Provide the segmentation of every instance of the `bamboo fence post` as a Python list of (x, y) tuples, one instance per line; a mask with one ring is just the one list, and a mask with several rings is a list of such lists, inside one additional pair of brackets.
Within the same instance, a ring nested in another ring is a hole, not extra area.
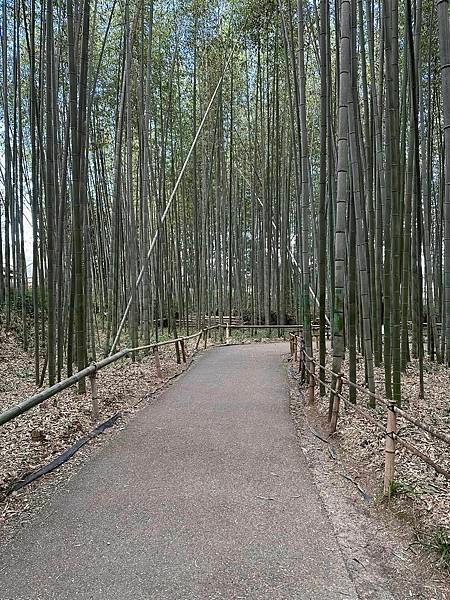
[(391, 486), (394, 479), (395, 469), (395, 451), (396, 447), (395, 436), (397, 428), (397, 418), (393, 404), (388, 408), (387, 417), (387, 421), (385, 443), (385, 463), (384, 486), (384, 494), (390, 496)]
[(95, 371), (89, 376), (91, 389), (92, 409), (92, 419), (95, 424), (99, 421), (99, 414), (98, 395), (97, 376), (97, 372)]
[(343, 378), (342, 380), (343, 375), (341, 374), (337, 375), (335, 389), (333, 393), (333, 402), (331, 414), (330, 427), (330, 433), (334, 433), (336, 431), (340, 405), (340, 397), (342, 390)]
[(196, 343), (195, 350), (198, 350), (199, 345), (203, 332), (204, 331), (200, 331), (198, 336), (197, 339)]
[(186, 355), (185, 346), (185, 342), (184, 338), (182, 338), (179, 343), (179, 344), (181, 348), (181, 352), (183, 363), (186, 363)]
[(175, 343), (175, 347), (177, 364), (181, 364), (181, 358), (180, 353), (179, 340), (175, 340), (174, 345)]
[(300, 379), (303, 384), (305, 380), (305, 367), (306, 363), (305, 350), (304, 338), (300, 338), (300, 358), (298, 371), (301, 375)]
[(157, 376), (161, 381), (162, 379), (162, 375), (160, 359), (159, 354), (158, 346), (154, 345), (156, 346), (153, 346), (153, 352), (157, 374)]
[(290, 352), (291, 358), (294, 354), (293, 345), (293, 338), (291, 334), (290, 341)]
[(226, 344), (228, 344), (230, 339), (230, 329), (228, 324), (227, 323), (226, 330)]
[(315, 396), (315, 382), (316, 384), (315, 377), (315, 363), (312, 359), (310, 362), (309, 381), (309, 403), (310, 405), (314, 404)]
[(208, 348), (207, 347), (208, 331), (206, 327), (203, 331), (204, 343), (204, 349)]

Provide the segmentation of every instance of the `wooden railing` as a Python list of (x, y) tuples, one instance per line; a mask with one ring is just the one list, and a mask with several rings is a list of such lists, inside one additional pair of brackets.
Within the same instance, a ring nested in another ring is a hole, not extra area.
[(98, 396), (97, 373), (109, 365), (144, 350), (152, 350), (158, 377), (161, 380), (162, 375), (159, 352), (159, 348), (169, 345), (174, 344), (178, 362), (187, 363), (186, 344), (188, 340), (197, 338), (194, 353), (198, 349), (202, 336), (206, 348), (209, 332), (220, 327), (220, 325), (213, 325), (191, 335), (138, 347), (125, 349), (92, 364), (68, 378), (30, 397), (0, 413), (0, 426), (5, 424), (64, 390), (78, 383), (85, 378), (89, 377), (91, 386), (92, 412), (93, 421), (97, 421), (99, 416), (98, 405)]
[(99, 417), (97, 373), (109, 365), (142, 351), (148, 350), (152, 351), (158, 378), (162, 380), (162, 375), (159, 348), (174, 344), (178, 363), (187, 363), (188, 359), (186, 349), (186, 342), (195, 339), (196, 343), (191, 358), (198, 349), (203, 337), (203, 346), (206, 350), (208, 337), (212, 330), (222, 329), (226, 334), (226, 342), (229, 343), (231, 336), (231, 329), (282, 329), (301, 330), (300, 326), (284, 325), (241, 325), (215, 324), (190, 335), (164, 341), (122, 350), (97, 362), (92, 364), (68, 378), (30, 397), (0, 413), (0, 426), (5, 424), (64, 390), (78, 383), (86, 377), (90, 378), (90, 389), (92, 404), (92, 418), (96, 422)]
[[(397, 424), (397, 415), (426, 433), (450, 446), (450, 436), (437, 430), (413, 417), (390, 401), (377, 394), (373, 393), (352, 381), (344, 373), (336, 373), (324, 365), (320, 365), (315, 359), (306, 353), (303, 337), (295, 333), (290, 333), (290, 348), (293, 361), (297, 363), (299, 372), (303, 374), (304, 381), (308, 383), (308, 402), (312, 405), (315, 401), (315, 388), (318, 382), (329, 392), (328, 420), (331, 434), (336, 432), (341, 401), (348, 405), (365, 419), (382, 431), (385, 436), (385, 453), (384, 494), (389, 495), (394, 479), (396, 447), (397, 443), (416, 456), (450, 481), (450, 473), (422, 451), (402, 438), (399, 434)], [(343, 386), (352, 387), (372, 401), (382, 404), (386, 409), (386, 425), (379, 422), (373, 414), (352, 402), (342, 393)], [(332, 386), (315, 374), (319, 371), (330, 374), (332, 381)]]

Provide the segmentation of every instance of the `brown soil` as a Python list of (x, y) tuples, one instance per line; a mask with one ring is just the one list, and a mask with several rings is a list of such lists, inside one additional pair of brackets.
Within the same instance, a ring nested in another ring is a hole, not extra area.
[[(12, 484), (20, 480), (27, 474), (49, 463), (94, 428), (90, 393), (80, 395), (75, 386), (64, 391), (3, 426), (0, 431), (0, 527), (14, 520), (27, 519), (26, 510), (40, 507), (46, 495), (57, 482), (70, 476), (76, 465), (82, 462), (92, 446), (96, 446), (113, 434), (114, 429), (125, 425), (127, 415), (131, 414), (141, 402), (148, 401), (171, 380), (186, 369), (186, 364), (177, 364), (174, 347), (170, 345), (159, 348), (163, 380), (158, 379), (153, 357), (144, 356), (133, 362), (129, 357), (100, 370), (97, 377), (100, 423), (120, 411), (121, 416), (115, 427), (92, 441), (65, 465), (17, 492), (8, 493)], [(33, 366), (32, 357), (18, 348), (13, 336), (7, 336), (3, 331), (0, 342), (0, 412), (38, 391), (33, 380)], [(192, 357), (196, 339), (186, 342), (188, 361)]]
[[(380, 598), (378, 586), (383, 581), (389, 581), (394, 599), (449, 600), (450, 575), (440, 557), (430, 549), (434, 531), (439, 527), (447, 528), (450, 498), (448, 482), (425, 465), (403, 452), (398, 453), (397, 466), (398, 480), (405, 483), (405, 493), (397, 495), (388, 502), (382, 499), (383, 453), (383, 437), (377, 428), (366, 421), (353, 410), (343, 407), (338, 421), (338, 433), (329, 438), (327, 420), (328, 396), (320, 400), (316, 389), (316, 403), (312, 406), (307, 405), (301, 392), (307, 389), (299, 383), (297, 364), (289, 362), (290, 406), (302, 449), (308, 461), (340, 543), (361, 598), (374, 600)], [(412, 441), (432, 456), (437, 456), (439, 445), (432, 450), (432, 440), (427, 440), (425, 446), (419, 435), (410, 432)], [(410, 401), (404, 405), (420, 414), (418, 398), (413, 402), (414, 384), (411, 380), (409, 390)], [(427, 379), (427, 388), (438, 384), (441, 379)], [(407, 493), (409, 482), (414, 482), (416, 493)], [(439, 419), (439, 407), (432, 421), (434, 427)], [(384, 421), (383, 413), (380, 409), (379, 420)], [(449, 451), (441, 459), (445, 461)]]

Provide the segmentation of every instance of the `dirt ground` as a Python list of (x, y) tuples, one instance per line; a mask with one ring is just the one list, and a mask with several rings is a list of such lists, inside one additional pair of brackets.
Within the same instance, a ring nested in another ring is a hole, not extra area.
[[(8, 529), (11, 521), (25, 519), (27, 510), (38, 507), (44, 499), (44, 488), (50, 488), (63, 478), (68, 477), (73, 469), (90, 452), (90, 448), (102, 443), (103, 439), (114, 434), (114, 429), (124, 426), (127, 416), (137, 409), (139, 403), (151, 401), (154, 395), (184, 370), (188, 365), (177, 364), (174, 346), (170, 345), (160, 348), (162, 379), (158, 378), (153, 356), (142, 356), (134, 362), (128, 357), (98, 372), (99, 422), (103, 422), (117, 413), (121, 414), (115, 426), (90, 442), (65, 465), (22, 489), (11, 493), (11, 487), (26, 475), (48, 464), (85, 435), (91, 432), (96, 425), (92, 418), (92, 404), (89, 387), (86, 395), (79, 394), (76, 387), (69, 388), (5, 425), (0, 430), (0, 528), (3, 524)], [(19, 349), (13, 338), (2, 333), (0, 341), (0, 412), (38, 391), (33, 380), (33, 364), (30, 356)], [(189, 361), (193, 354), (196, 339), (187, 342), (187, 356)]]
[(307, 459), (334, 527), (362, 599), (377, 599), (377, 581), (390, 581), (395, 599), (446, 600), (450, 598), (450, 575), (444, 561), (433, 549), (433, 533), (440, 527), (445, 528), (448, 516), (446, 509), (450, 500), (447, 483), (425, 465), (415, 464), (410, 466), (411, 458), (402, 452), (397, 463), (397, 477), (406, 486), (408, 481), (421, 482), (422, 494), (398, 493), (388, 502), (382, 498), (383, 454), (383, 437), (374, 426), (362, 421), (353, 411), (342, 409), (337, 433), (329, 438), (327, 422), (328, 397), (319, 400), (317, 391), (315, 405), (309, 406), (304, 400), (305, 386), (299, 385), (298, 365), (287, 361), (290, 386), (290, 407), (302, 450)]
[[(103, 422), (119, 412), (120, 417), (114, 426), (89, 442), (61, 467), (19, 490), (11, 492), (11, 487), (27, 475), (48, 464), (83, 437), (91, 432), (97, 424), (92, 421), (92, 406), (88, 383), (88, 394), (82, 395), (78, 394), (76, 387), (69, 388), (0, 428), (0, 538), (5, 539), (13, 535), (15, 528), (31, 518), (60, 482), (69, 478), (97, 446), (107, 441), (118, 428), (125, 427), (128, 416), (138, 409), (140, 404), (152, 402), (160, 390), (170, 383), (189, 366), (177, 363), (174, 345), (160, 347), (162, 379), (158, 378), (153, 357), (142, 355), (134, 362), (128, 358), (113, 364), (98, 372), (98, 396), (100, 417), (99, 422)], [(0, 328), (0, 412), (39, 391), (34, 382), (34, 366), (32, 356), (21, 349), (16, 340), (14, 333), (6, 333)], [(186, 348), (188, 363), (193, 358), (196, 342), (194, 338), (186, 343)], [(213, 330), (207, 346), (220, 343), (219, 335)], [(243, 343), (244, 337), (235, 331), (230, 343)], [(262, 336), (252, 339), (245, 337), (246, 343), (266, 340)], [(204, 346), (201, 341), (199, 351)]]
[[(287, 362), (290, 382), (290, 406), (302, 450), (306, 457), (361, 597), (375, 600), (379, 582), (390, 579), (395, 599), (449, 600), (450, 578), (437, 554), (432, 551), (434, 533), (440, 528), (448, 528), (450, 516), (450, 491), (446, 480), (406, 453), (400, 451), (397, 463), (397, 493), (388, 504), (380, 500), (383, 468), (383, 435), (351, 410), (342, 408), (338, 434), (327, 440), (326, 418), (327, 399), (317, 400), (315, 407), (306, 407), (300, 390), (296, 365)], [(99, 444), (106, 443), (118, 428), (126, 426), (127, 418), (144, 402), (152, 402), (160, 390), (185, 370), (186, 366), (177, 364), (173, 347), (167, 346), (161, 352), (163, 380), (158, 379), (153, 359), (146, 356), (134, 362), (128, 359), (99, 372), (100, 422), (118, 412), (122, 413), (116, 425), (85, 446), (71, 460), (55, 471), (19, 491), (8, 494), (11, 485), (28, 473), (50, 462), (93, 428), (90, 395), (82, 396), (73, 387), (0, 429), (0, 536), (4, 542), (37, 512), (61, 482), (71, 478)], [(36, 392), (32, 377), (33, 366), (29, 355), (20, 351), (12, 338), (0, 333), (0, 411)], [(408, 373), (405, 408), (443, 429), (448, 428), (450, 413), (442, 371), (430, 364), (427, 376), (427, 397), (433, 400), (432, 413), (418, 400), (414, 365)], [(448, 452), (405, 426), (405, 432), (414, 443), (437, 458), (448, 460)], [(253, 340), (234, 335), (231, 343), (266, 341), (261, 337)], [(195, 341), (188, 344), (188, 356), (192, 356)], [(383, 374), (376, 372), (379, 389)]]

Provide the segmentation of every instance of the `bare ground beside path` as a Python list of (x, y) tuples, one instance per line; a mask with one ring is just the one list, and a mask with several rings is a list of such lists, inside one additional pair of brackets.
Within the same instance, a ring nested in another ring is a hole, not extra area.
[[(287, 343), (213, 349), (199, 359), (198, 363), (154, 402), (136, 413), (125, 429), (103, 444), (70, 480), (58, 490), (42, 511), (0, 551), (0, 596), (2, 600), (93, 599), (215, 599), (279, 599), (402, 598), (391, 591), (385, 557), (363, 567), (375, 576), (363, 581), (349, 564), (348, 553), (342, 551), (342, 532), (336, 531), (336, 514), (330, 519), (333, 507), (323, 501), (296, 436), (289, 413), (288, 390), (281, 355), (287, 352)], [(357, 542), (364, 543), (364, 530)], [(373, 596), (364, 595), (365, 586)]]

